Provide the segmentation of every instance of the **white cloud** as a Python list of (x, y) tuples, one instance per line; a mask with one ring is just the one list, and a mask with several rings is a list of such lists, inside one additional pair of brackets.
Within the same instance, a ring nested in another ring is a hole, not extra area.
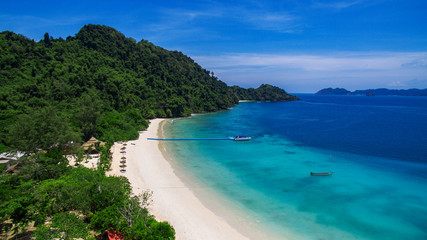
[[(407, 63), (420, 62), (419, 59), (426, 59), (427, 52), (336, 52), (325, 54), (263, 54), (243, 53), (229, 54), (214, 56), (193, 56), (192, 58), (204, 67), (214, 72), (221, 79), (228, 83), (254, 87), (261, 83), (266, 82), (289, 88), (289, 91), (298, 92), (306, 92), (315, 91), (325, 87), (346, 87), (350, 89), (359, 89), (383, 87), (410, 87), (427, 88), (427, 67), (407, 67)], [(420, 79), (415, 86), (413, 79)]]
[(402, 64), (402, 67), (417, 68), (427, 68), (427, 57), (423, 58), (415, 59), (413, 61), (406, 63)]
[(249, 5), (242, 6), (236, 5), (230, 5), (226, 3), (218, 2), (211, 2), (204, 5), (200, 5), (190, 9), (177, 8), (163, 9), (158, 9), (158, 19), (148, 26), (148, 37), (152, 40), (166, 41), (174, 39), (180, 39), (187, 38), (191, 39), (208, 38), (226, 38), (229, 36), (221, 36), (219, 28), (227, 27), (231, 24), (239, 25), (242, 28), (270, 31), (285, 33), (294, 33), (299, 31), (299, 26), (296, 22), (298, 18), (284, 11), (280, 11), (276, 10), (272, 11), (261, 7), (252, 7)]
[(315, 2), (313, 5), (313, 7), (318, 8), (324, 8), (336, 10), (340, 10), (354, 6), (363, 3), (363, 0), (355, 0), (351, 1), (341, 1), (328, 3), (320, 2)]
[(387, 86), (395, 88), (398, 87), (403, 87), (406, 85), (400, 81), (395, 81), (388, 84), (390, 85)]
[(242, 53), (212, 56), (196, 56), (195, 59), (200, 62), (215, 66), (215, 68), (244, 66), (259, 67), (277, 67), (289, 69), (298, 69), (306, 71), (342, 71), (365, 70), (383, 70), (399, 68), (406, 64), (411, 63), (414, 58), (427, 55), (427, 53), (357, 53), (343, 52), (339, 53), (318, 55), (310, 54), (260, 54)]
[(180, 8), (166, 9), (157, 9), (157, 19), (151, 19), (151, 24), (143, 24), (141, 31), (146, 39), (155, 42), (169, 42), (176, 39), (182, 42), (185, 39), (193, 41), (195, 40), (199, 40), (215, 39), (219, 37), (215, 30), (208, 27), (203, 22), (213, 21), (222, 17), (223, 13), (220, 9), (206, 7), (203, 9), (184, 9)]
[(253, 28), (260, 30), (274, 31), (278, 32), (287, 33), (291, 33), (298, 32), (298, 24), (296, 24), (296, 17), (289, 14), (285, 12), (279, 12), (259, 11), (243, 10), (236, 16), (239, 20), (248, 24)]

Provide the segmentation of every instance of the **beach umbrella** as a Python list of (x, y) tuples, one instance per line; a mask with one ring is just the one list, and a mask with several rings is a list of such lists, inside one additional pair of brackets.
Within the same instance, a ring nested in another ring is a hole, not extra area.
[(123, 146), (127, 146), (127, 143), (124, 143)]
[(121, 170), (119, 171), (123, 173), (127, 171), (125, 169), (121, 169)]
[(127, 147), (123, 147), (119, 150), (125, 150), (126, 148)]
[(126, 163), (126, 160), (122, 160), (122, 161), (119, 162), (121, 163)]
[(119, 166), (123, 168), (124, 168), (128, 165), (123, 164), (121, 165)]
[(124, 156), (120, 159), (126, 159), (126, 157)]

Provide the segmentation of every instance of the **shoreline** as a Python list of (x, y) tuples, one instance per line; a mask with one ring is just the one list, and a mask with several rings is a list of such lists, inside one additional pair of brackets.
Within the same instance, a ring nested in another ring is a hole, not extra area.
[[(176, 171), (165, 155), (162, 144), (157, 141), (153, 141), (147, 140), (147, 137), (159, 137), (162, 133), (162, 127), (167, 119), (152, 119), (146, 131), (140, 132), (138, 140), (129, 141), (126, 147), (126, 153), (120, 153), (123, 144), (115, 143), (112, 148), (113, 158), (111, 168), (113, 169), (107, 173), (108, 175), (123, 176), (127, 178), (131, 184), (134, 194), (137, 195), (147, 190), (152, 191), (152, 203), (149, 207), (150, 214), (154, 215), (158, 221), (166, 221), (172, 225), (176, 232), (176, 239), (188, 240), (205, 239), (250, 239), (231, 226), (226, 220), (204, 205), (187, 184), (184, 183), (177, 175)], [(126, 172), (122, 173), (119, 166), (122, 156), (126, 156)]]

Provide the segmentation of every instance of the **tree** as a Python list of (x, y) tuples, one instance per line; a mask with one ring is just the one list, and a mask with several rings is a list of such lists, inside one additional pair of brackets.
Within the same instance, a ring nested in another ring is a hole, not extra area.
[(40, 181), (48, 179), (54, 179), (58, 178), (67, 171), (69, 166), (66, 158), (62, 156), (62, 152), (57, 149), (53, 149), (47, 153), (39, 152), (28, 157), (25, 157), (21, 160), (22, 166), (20, 170), (20, 174), (27, 180), (33, 180)]
[(168, 223), (164, 222), (157, 222), (153, 216), (149, 215), (147, 208), (151, 203), (152, 192), (146, 191), (139, 195), (129, 198), (122, 206), (118, 208), (119, 213), (124, 221), (119, 224), (118, 229), (126, 239), (145, 239), (149, 240), (174, 239), (175, 237), (175, 231)]
[(96, 92), (91, 94), (83, 94), (79, 99), (76, 105), (76, 111), (74, 115), (74, 120), (76, 121), (79, 128), (83, 135), (83, 140), (87, 140), (96, 134), (97, 122), (100, 115), (99, 110), (100, 112), (100, 103), (99, 99), (95, 96)]
[(72, 130), (69, 123), (64, 115), (59, 112), (54, 106), (49, 106), (44, 108), (31, 110), (30, 113), (21, 115), (15, 123), (10, 127), (10, 135), (13, 140), (12, 144), (14, 149), (30, 153), (36, 152), (42, 149), (63, 148), (65, 144), (71, 141), (78, 141), (80, 138), (78, 134)]
[(149, 206), (151, 200), (152, 192), (145, 192), (141, 194), (142, 195), (132, 197), (128, 200), (123, 203), (123, 206), (118, 209), (119, 212), (125, 221), (128, 227), (132, 228), (133, 223), (137, 221), (141, 221), (141, 220), (145, 223), (148, 219), (148, 212), (145, 208)]
[(44, 35), (44, 42), (46, 46), (50, 46), (51, 44), (50, 40), (51, 40), (48, 33), (46, 32)]
[(81, 218), (72, 213), (67, 212), (63, 212), (54, 215), (51, 220), (51, 224), (45, 224), (38, 226), (34, 234), (37, 240), (54, 239), (95, 239), (90, 233), (87, 224), (85, 224)]

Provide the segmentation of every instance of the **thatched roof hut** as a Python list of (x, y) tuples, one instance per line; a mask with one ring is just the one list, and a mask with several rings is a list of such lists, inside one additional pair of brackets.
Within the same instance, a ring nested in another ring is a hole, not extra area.
[(15, 166), (19, 159), (20, 158), (26, 154), (22, 152), (4, 152), (0, 154), (0, 164), (5, 164), (7, 170), (6, 172), (10, 173), (14, 173), (18, 170), (15, 170)]
[(15, 174), (19, 172), (19, 168), (21, 165), (21, 163), (17, 163), (17, 164), (12, 165), (6, 169), (5, 173), (6, 171), (6, 173)]
[(99, 140), (94, 137), (91, 137), (88, 141), (81, 146), (84, 150), (86, 152), (94, 153), (98, 153), (98, 152), (95, 147), (95, 145), (99, 143), (100, 146), (104, 146), (105, 144), (106, 143)]

